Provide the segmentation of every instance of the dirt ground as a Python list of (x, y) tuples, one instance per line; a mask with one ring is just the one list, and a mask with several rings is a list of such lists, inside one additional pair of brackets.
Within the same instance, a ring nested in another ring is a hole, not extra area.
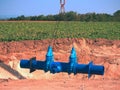
[[(0, 90), (28, 90), (36, 90), (40, 89), (45, 90), (57, 90), (55, 89), (61, 90), (59, 89), (65, 90), (69, 89), (70, 90), (119, 90), (120, 86), (120, 40), (115, 40), (97, 39), (93, 40), (87, 39), (72, 39), (66, 38), (66, 39), (46, 40), (32, 40), (22, 41), (4, 42), (0, 42)], [(91, 61), (98, 65), (104, 65), (105, 69), (105, 72), (103, 76), (95, 75), (91, 75), (93, 76), (89, 79), (86, 77), (89, 76), (85, 74), (81, 74), (73, 75), (74, 74), (68, 75), (67, 73), (63, 73), (51, 74), (49, 72), (45, 73), (45, 72), (41, 70), (37, 70), (33, 73), (29, 73), (29, 70), (20, 68), (19, 63), (21, 59), (29, 59), (36, 56), (37, 60), (45, 60), (45, 56), (46, 54), (47, 48), (50, 44), (51, 45), (53, 49), (55, 60), (55, 61), (68, 62), (71, 49), (74, 46), (77, 52), (78, 60), (78, 62), (83, 64), (87, 64)]]

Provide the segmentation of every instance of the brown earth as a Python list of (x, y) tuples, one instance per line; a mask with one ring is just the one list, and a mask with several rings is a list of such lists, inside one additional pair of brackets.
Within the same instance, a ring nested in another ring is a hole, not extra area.
[[(22, 90), (37, 90), (39, 89), (46, 90), (46, 89), (53, 90), (57, 89), (60, 90), (60, 89), (67, 90), (65, 89), (74, 90), (72, 89), (79, 90), (119, 90), (120, 86), (120, 40), (115, 40), (97, 39), (93, 40), (87, 39), (72, 39), (66, 38), (66, 39), (46, 40), (32, 40), (22, 41), (4, 42), (0, 42), (0, 90), (8, 90), (6, 89), (13, 90), (17, 90), (15, 89)], [(54, 55), (56, 61), (67, 62), (68, 62), (71, 48), (74, 46), (77, 52), (78, 60), (79, 63), (87, 64), (92, 60), (95, 64), (100, 65), (104, 65), (105, 69), (105, 71), (104, 76), (92, 75), (91, 79), (87, 79), (87, 75), (85, 74), (78, 74), (74, 76), (73, 74), (69, 75), (66, 73), (50, 74), (49, 72), (45, 73), (41, 70), (38, 70), (32, 73), (29, 73), (29, 70), (20, 68), (19, 63), (20, 59), (29, 59), (36, 56), (37, 60), (45, 60), (45, 56), (46, 54), (47, 48), (50, 44), (53, 47)]]

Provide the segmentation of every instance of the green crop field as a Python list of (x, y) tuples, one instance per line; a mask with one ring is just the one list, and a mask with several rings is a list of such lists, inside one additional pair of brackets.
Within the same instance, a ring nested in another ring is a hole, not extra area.
[(113, 39), (120, 40), (120, 22), (59, 22), (58, 24), (55, 22), (46, 22), (42, 21), (40, 22), (22, 21), (4, 21), (0, 21), (0, 41), (10, 41), (27, 40), (38, 40), (52, 38), (88, 38), (92, 39), (99, 38)]

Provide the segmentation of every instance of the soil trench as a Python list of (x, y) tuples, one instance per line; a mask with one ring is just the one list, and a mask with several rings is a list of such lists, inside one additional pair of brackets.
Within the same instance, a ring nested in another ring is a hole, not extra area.
[[(49, 72), (45, 73), (44, 71), (40, 70), (36, 70), (35, 72), (31, 73), (29, 73), (29, 69), (26, 69), (20, 68), (19, 63), (21, 59), (29, 59), (33, 57), (36, 57), (37, 60), (45, 60), (45, 56), (47, 51), (48, 46), (50, 45), (52, 46), (55, 59), (55, 61), (66, 62), (68, 62), (71, 49), (74, 46), (76, 50), (77, 53), (78, 63), (87, 64), (91, 61), (93, 61), (94, 64), (100, 65), (104, 65), (105, 69), (105, 71), (104, 76), (95, 75), (91, 75), (93, 76), (89, 79), (90, 81), (91, 79), (94, 84), (96, 82), (93, 80), (98, 80), (97, 83), (100, 83), (101, 80), (107, 83), (112, 83), (112, 80), (115, 81), (116, 85), (116, 86), (109, 88), (109, 90), (113, 90), (113, 87), (115, 87), (116, 89), (114, 90), (119, 90), (117, 88), (119, 83), (120, 85), (120, 40), (116, 40), (98, 39), (93, 40), (89, 39), (81, 39), (75, 38), (73, 39), (67, 38), (63, 39), (47, 40), (32, 40), (20, 41), (4, 42), (0, 42), (0, 86), (3, 85), (1, 89), (0, 90), (4, 89), (5, 90), (4, 85), (6, 82), (11, 81), (9, 84), (12, 85), (16, 82), (16, 80), (20, 82), (21, 83), (22, 81), (26, 83), (27, 82), (29, 82), (32, 78), (33, 82), (35, 80), (43, 80), (43, 82), (47, 83), (47, 81), (53, 81), (57, 82), (60, 80), (61, 82), (59, 86), (62, 85), (64, 89), (65, 90), (65, 88), (69, 84), (65, 84), (65, 87), (62, 83), (63, 82), (67, 83), (63, 80), (69, 81), (67, 80), (73, 80), (73, 82), (75, 82), (79, 83), (80, 82), (75, 80), (86, 80), (83, 82), (89, 82), (87, 76), (89, 76), (85, 74), (81, 74), (73, 75), (74, 74), (69, 75), (66, 73), (49, 74), (51, 73)], [(42, 89), (44, 90), (47, 88), (45, 87)], [(108, 86), (102, 86), (104, 87), (103, 89)], [(26, 79), (21, 81), (20, 79)], [(73, 87), (77, 87), (78, 86), (74, 86), (73, 84)], [(88, 89), (85, 90), (90, 90), (90, 88)], [(82, 90), (84, 89), (80, 89), (78, 90)], [(91, 90), (93, 90), (93, 88), (91, 87), (92, 88)], [(76, 90), (78, 89), (73, 88)], [(78, 87), (78, 88), (82, 88), (80, 87)], [(23, 89), (18, 89), (21, 90)], [(28, 89), (31, 90), (33, 89)], [(50, 89), (53, 90), (55, 89)], [(102, 89), (97, 89), (100, 90)]]

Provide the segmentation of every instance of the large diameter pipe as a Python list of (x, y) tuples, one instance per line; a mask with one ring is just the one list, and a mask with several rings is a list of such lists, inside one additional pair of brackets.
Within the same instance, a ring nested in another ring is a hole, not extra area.
[(37, 60), (36, 62), (36, 58), (33, 58), (29, 60), (21, 60), (20, 63), (20, 67), (22, 68), (26, 68), (30, 69), (30, 72), (32, 72), (36, 70), (36, 69), (40, 70), (44, 70), (45, 72), (49, 71), (54, 74), (55, 73), (63, 72), (67, 72), (69, 74), (73, 73), (75, 74), (80, 73), (84, 74), (88, 74), (88, 78), (89, 77), (93, 74), (99, 75), (103, 75), (104, 73), (104, 66), (100, 65), (94, 65), (93, 62), (91, 62), (88, 64), (78, 64), (77, 59), (77, 57), (76, 52), (74, 48), (72, 48), (70, 58), (69, 56), (69, 61), (68, 63), (62, 62), (54, 62), (54, 56), (52, 52), (52, 48), (50, 47), (48, 47), (48, 51), (46, 55), (46, 59), (45, 61), (41, 61)]
[(91, 62), (88, 64), (77, 64), (76, 67), (76, 71), (74, 72), (79, 73), (88, 74), (88, 78), (89, 77), (93, 74), (98, 75), (104, 75), (104, 66), (100, 65), (95, 65)]
[[(85, 64), (77, 64), (75, 65), (74, 66), (74, 70), (73, 68), (72, 73), (77, 74), (77, 73), (88, 74), (89, 76), (89, 78), (92, 74), (103, 75), (104, 73), (104, 66), (99, 65), (95, 65), (91, 64), (93, 65)], [(21, 60), (20, 65), (21, 68), (26, 68), (30, 69), (30, 73), (31, 72), (37, 69), (38, 70), (44, 70), (45, 72), (46, 62), (44, 61), (36, 61), (35, 63), (35, 61), (31, 63), (31, 64), (30, 66), (30, 61), (28, 60)], [(50, 68), (49, 69), (51, 73), (55, 73), (64, 72), (71, 73), (69, 72), (70, 70), (69, 66), (70, 68), (70, 63), (57, 62), (53, 62), (50, 64)]]

